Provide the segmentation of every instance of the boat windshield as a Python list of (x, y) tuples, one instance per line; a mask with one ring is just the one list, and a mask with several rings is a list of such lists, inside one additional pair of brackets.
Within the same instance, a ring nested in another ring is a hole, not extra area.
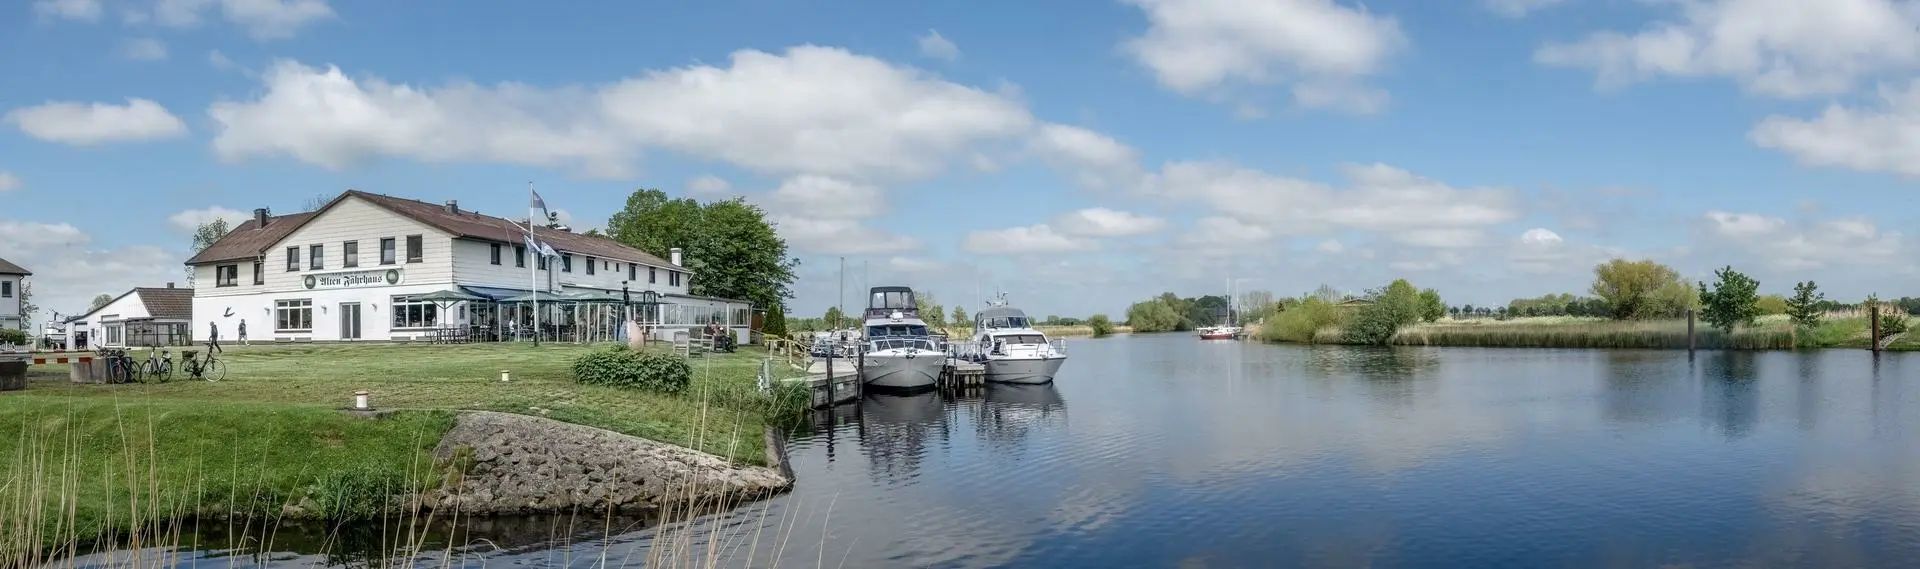
[(1029, 345), (1048, 344), (1047, 340), (1044, 335), (1034, 334), (1007, 334), (994, 336), (994, 340), (997, 342), (1010, 345)]
[(867, 336), (871, 338), (904, 337), (928, 337), (928, 329), (925, 325), (892, 324), (890, 325), (877, 325), (868, 327)]
[(933, 351), (938, 351), (931, 340), (923, 338), (883, 338), (870, 341), (872, 351), (878, 351), (894, 349), (905, 349), (912, 348)]
[(988, 328), (1029, 328), (1030, 324), (1029, 319), (1023, 316), (1013, 316), (1011, 317), (995, 317), (984, 320), (983, 327)]
[(912, 310), (917, 309), (913, 291), (908, 290), (893, 290), (889, 291), (877, 291), (872, 293), (869, 306), (870, 309), (896, 310)]

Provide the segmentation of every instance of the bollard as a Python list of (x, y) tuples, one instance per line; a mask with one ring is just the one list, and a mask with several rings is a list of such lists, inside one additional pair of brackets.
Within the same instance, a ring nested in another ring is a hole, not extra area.
[(500, 382), (510, 382), (510, 370), (500, 370)]
[(353, 409), (358, 410), (369, 410), (369, 392), (365, 390), (359, 390), (354, 392)]
[(1695, 332), (1695, 322), (1696, 312), (1693, 308), (1686, 311), (1687, 323), (1687, 348), (1690, 354), (1695, 351), (1696, 347)]

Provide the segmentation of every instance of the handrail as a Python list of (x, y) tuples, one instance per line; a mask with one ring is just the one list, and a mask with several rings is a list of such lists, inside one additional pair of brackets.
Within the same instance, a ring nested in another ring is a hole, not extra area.
[(797, 370), (806, 370), (811, 363), (810, 346), (785, 338), (776, 338), (768, 337), (765, 342), (769, 353), (769, 359), (779, 357), (787, 364)]

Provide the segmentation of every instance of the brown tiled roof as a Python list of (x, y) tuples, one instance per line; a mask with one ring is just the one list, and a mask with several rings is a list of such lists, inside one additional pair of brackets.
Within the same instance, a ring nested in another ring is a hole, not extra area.
[(263, 230), (254, 219), (249, 219), (230, 231), (213, 244), (186, 261), (188, 265), (225, 261), (253, 259), (260, 256), (312, 216), (313, 212), (305, 212), (271, 217)]
[[(511, 244), (521, 243), (524, 232), (516, 222), (460, 209), (458, 213), (448, 212), (444, 205), (353, 190), (349, 190), (345, 195), (356, 196), (407, 217), (460, 237)], [(668, 268), (674, 267), (666, 261), (644, 251), (624, 245), (610, 238), (556, 230), (535, 226), (536, 237), (557, 250), (587, 255), (613, 260), (634, 262)]]
[(29, 276), (33, 273), (0, 257), (0, 274), (25, 275)]
[(151, 317), (161, 319), (192, 320), (192, 299), (194, 290), (190, 288), (156, 288), (142, 287), (135, 289)]
[[(524, 232), (518, 224), (507, 219), (461, 210), (457, 213), (447, 211), (444, 205), (354, 190), (349, 190), (315, 212), (295, 214), (271, 218), (265, 231), (242, 232), (254, 226), (251, 219), (187, 262), (193, 264), (239, 259), (249, 259), (262, 254), (312, 217), (348, 197), (358, 197), (395, 213), (459, 237), (510, 244), (521, 244)], [(670, 263), (644, 251), (624, 245), (609, 238), (536, 227), (536, 237), (557, 250), (619, 261), (634, 262), (666, 268), (674, 268)]]

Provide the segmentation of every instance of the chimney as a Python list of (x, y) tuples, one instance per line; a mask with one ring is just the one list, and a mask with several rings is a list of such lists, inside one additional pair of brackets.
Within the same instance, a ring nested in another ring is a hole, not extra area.
[(447, 200), (444, 205), (446, 212), (450, 214), (458, 215), (460, 212), (458, 205), (457, 200)]
[(175, 288), (175, 283), (173, 282), (168, 282), (167, 281), (166, 286), (167, 289), (171, 289)]
[(266, 208), (256, 208), (253, 212), (256, 225), (256, 229), (262, 229), (267, 225), (269, 214), (269, 210)]
[(670, 250), (670, 263), (675, 266), (681, 266), (683, 258), (683, 249), (676, 247), (671, 249)]

